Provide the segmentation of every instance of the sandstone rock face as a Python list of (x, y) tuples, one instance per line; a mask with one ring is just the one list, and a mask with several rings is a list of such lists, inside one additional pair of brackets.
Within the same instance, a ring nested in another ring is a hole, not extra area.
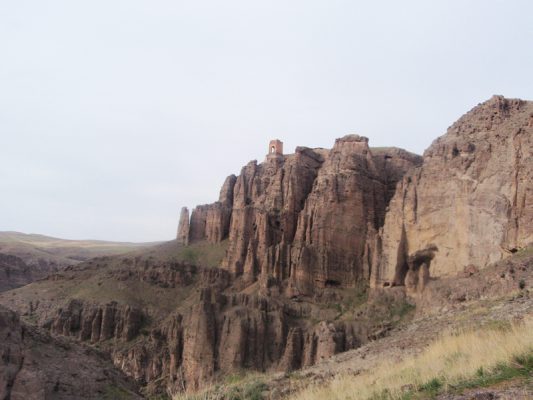
[(230, 221), (232, 213), (233, 193), (236, 180), (235, 176), (231, 175), (225, 181), (220, 192), (219, 201), (212, 204), (198, 206), (192, 211), (189, 232), (189, 241), (192, 242), (204, 240), (214, 243), (220, 242), (228, 237)]
[(67, 336), (73, 336), (82, 341), (89, 341), (93, 343), (107, 340), (112, 338), (123, 339), (127, 341), (133, 339), (138, 333), (143, 321), (143, 314), (139, 309), (128, 306), (120, 306), (115, 302), (104, 305), (88, 305), (79, 300), (71, 300), (65, 308), (60, 308), (54, 318), (44, 324), (43, 326), (50, 329), (51, 333)]
[(257, 295), (235, 294), (224, 294), (210, 288), (202, 288), (199, 302), (193, 305), (183, 314), (172, 314), (161, 327), (152, 331), (148, 342), (137, 342), (127, 351), (116, 351), (113, 355), (115, 364), (128, 374), (141, 382), (157, 381), (162, 376), (167, 377), (167, 392), (172, 393), (204, 387), (214, 380), (217, 375), (235, 373), (248, 369), (261, 371), (272, 370), (291, 370), (308, 365), (337, 353), (353, 348), (366, 339), (355, 332), (352, 326), (347, 324), (322, 323), (317, 326), (297, 325), (291, 314), (307, 315), (304, 309), (288, 309), (287, 305), (274, 299)]
[(418, 157), (406, 152), (397, 151), (374, 156), (368, 145), (368, 139), (353, 134), (337, 140), (320, 170), (300, 216), (291, 254), (291, 281), (299, 292), (308, 293), (315, 287), (325, 287), (329, 286), (346, 287), (353, 286), (359, 281), (368, 279), (372, 260), (374, 256), (377, 233), (384, 220), (387, 201), (390, 196), (390, 189), (405, 172), (409, 168), (420, 162)]
[(234, 190), (233, 210), (229, 234), (229, 246), (223, 266), (237, 276), (243, 276), (245, 281), (249, 283), (254, 282), (260, 275), (273, 277), (280, 280), (289, 277), (290, 257), (290, 246), (294, 238), (299, 213), (303, 208), (319, 169), (323, 162), (327, 152), (297, 147), (295, 155), (270, 157), (262, 165), (252, 162), (245, 166), (237, 179)]
[(239, 177), (230, 176), (223, 185), (219, 202), (196, 207), (192, 214), (189, 241), (206, 240), (216, 242), (229, 238), (229, 247), (222, 265), (234, 275), (241, 278), (244, 286), (260, 280), (266, 291), (271, 286), (282, 285), (289, 295), (312, 293), (313, 289), (329, 286), (349, 287), (370, 276), (370, 265), (375, 255), (377, 232), (383, 223), (386, 206), (398, 181), (408, 169), (421, 163), (421, 157), (399, 149), (377, 149), (375, 153), (368, 147), (368, 139), (353, 134), (336, 141), (333, 150), (298, 147), (293, 155), (268, 155), (264, 163), (251, 162), (243, 168)]
[(189, 236), (189, 211), (187, 207), (183, 207), (180, 213), (180, 217), (178, 227), (177, 235), (176, 239), (179, 244), (186, 245), (188, 244)]
[(375, 261), (372, 276), (372, 284), (376, 287), (391, 285), (407, 285), (411, 291), (419, 291), (418, 282), (423, 282), (422, 274), (438, 277), (455, 275), (469, 265), (482, 268), (533, 241), (533, 128), (531, 124), (533, 113), (533, 103), (496, 96), (474, 108), (449, 128), (447, 134), (435, 140), (425, 153), (423, 166), (410, 172), (402, 179), (390, 204), (382, 234), (382, 253)]

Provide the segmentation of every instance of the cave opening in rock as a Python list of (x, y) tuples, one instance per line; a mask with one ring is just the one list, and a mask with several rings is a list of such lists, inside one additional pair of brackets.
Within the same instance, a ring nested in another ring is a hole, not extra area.
[(329, 288), (334, 287), (339, 287), (341, 286), (341, 282), (336, 280), (329, 279), (325, 281), (325, 287)]

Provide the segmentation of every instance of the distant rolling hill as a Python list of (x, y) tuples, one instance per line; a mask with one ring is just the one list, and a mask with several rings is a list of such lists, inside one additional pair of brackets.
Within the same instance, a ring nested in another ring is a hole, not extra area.
[(112, 242), (96, 240), (67, 240), (36, 234), (28, 234), (17, 232), (7, 231), (0, 233), (0, 291), (8, 290), (26, 284), (43, 277), (50, 273), (95, 257), (122, 254), (159, 244), (156, 242), (146, 243)]

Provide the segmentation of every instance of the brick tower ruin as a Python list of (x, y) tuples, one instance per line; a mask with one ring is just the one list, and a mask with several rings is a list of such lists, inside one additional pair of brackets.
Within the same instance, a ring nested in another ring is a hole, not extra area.
[(268, 155), (283, 155), (283, 142), (277, 139), (270, 141), (268, 151)]

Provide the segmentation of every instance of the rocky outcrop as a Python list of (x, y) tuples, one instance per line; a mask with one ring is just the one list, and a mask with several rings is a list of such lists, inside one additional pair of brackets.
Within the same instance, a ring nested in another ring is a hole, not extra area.
[(118, 395), (124, 399), (141, 399), (135, 392), (135, 386), (130, 382), (106, 360), (103, 354), (89, 348), (85, 348), (60, 338), (53, 338), (33, 327), (29, 327), (21, 323), (16, 313), (0, 307), (0, 398), (13, 400), (70, 399), (89, 399), (114, 398)]
[(189, 240), (189, 211), (187, 207), (182, 207), (180, 214), (179, 224), (178, 225), (177, 236), (176, 238), (178, 243), (183, 245), (187, 245)]
[(357, 282), (368, 279), (372, 260), (375, 255), (375, 242), (378, 230), (383, 223), (390, 189), (407, 169), (419, 163), (420, 158), (406, 152), (391, 152), (374, 156), (368, 145), (368, 139), (355, 135), (349, 135), (336, 141), (326, 160), (320, 169), (312, 190), (306, 200), (305, 206), (299, 216), (298, 225), (291, 253), (291, 282), (298, 293), (310, 293), (314, 287), (353, 287)]
[(386, 206), (398, 181), (409, 168), (420, 164), (420, 157), (399, 149), (376, 149), (375, 154), (368, 146), (368, 139), (353, 134), (337, 140), (332, 150), (298, 147), (292, 155), (269, 155), (261, 165), (254, 161), (243, 168), (239, 177), (230, 176), (223, 185), (219, 202), (213, 204), (196, 207), (191, 216), (189, 241), (207, 240), (214, 243), (229, 237), (229, 245), (222, 266), (241, 279), (244, 286), (260, 280), (264, 289), (281, 285), (288, 295), (309, 294), (315, 289), (330, 286), (354, 286), (358, 281), (369, 278), (370, 265), (375, 254), (377, 231), (383, 223)]
[(237, 373), (245, 368), (260, 371), (275, 370), (291, 370), (309, 365), (335, 354), (355, 347), (367, 338), (359, 335), (349, 323), (321, 323), (315, 326), (306, 323), (300, 324), (290, 315), (299, 314), (301, 318), (306, 316), (306, 310), (294, 308), (274, 299), (257, 295), (234, 294), (228, 295), (205, 287), (201, 292), (199, 301), (184, 313), (171, 315), (161, 327), (152, 330), (148, 342), (137, 343), (126, 352), (116, 351), (113, 356), (116, 365), (141, 382), (151, 382), (163, 376), (167, 378), (167, 391), (171, 393), (204, 387), (221, 374)]
[(245, 282), (254, 282), (261, 275), (281, 280), (289, 276), (290, 260), (290, 249), (296, 230), (299, 212), (303, 209), (307, 197), (311, 190), (319, 169), (327, 155), (327, 151), (302, 148), (296, 148), (295, 154), (286, 156), (270, 157), (262, 164), (252, 162), (244, 167), (235, 185), (232, 217), (229, 234), (229, 247), (222, 265), (236, 276), (243, 276)]
[(188, 240), (191, 242), (206, 240), (212, 243), (220, 242), (228, 237), (231, 216), (232, 212), (233, 194), (236, 177), (231, 174), (225, 181), (221, 189), (218, 203), (197, 206), (192, 212), (191, 216)]
[(42, 327), (49, 328), (51, 332), (58, 335), (73, 336), (82, 341), (89, 341), (93, 343), (110, 339), (120, 339), (128, 341), (134, 338), (138, 333), (143, 321), (143, 314), (139, 309), (128, 306), (120, 306), (115, 302), (103, 305), (87, 304), (79, 300), (71, 300), (66, 307), (57, 309), (57, 315), (50, 320), (44, 323)]
[[(407, 285), (411, 291), (419, 291), (417, 273), (438, 277), (455, 275), (469, 265), (480, 269), (533, 242), (533, 127), (531, 123), (533, 112), (533, 103), (495, 96), (488, 101), (474, 108), (449, 128), (447, 134), (435, 140), (425, 153), (423, 166), (412, 171), (402, 179), (390, 204), (381, 236), (382, 248), (380, 257), (375, 260), (372, 279), (372, 286)], [(428, 256), (423, 260), (416, 256), (424, 253)]]
[(23, 260), (16, 256), (0, 253), (0, 292), (8, 290), (25, 285), (35, 280), (35, 276), (40, 276), (39, 271), (34, 268), (27, 265)]

